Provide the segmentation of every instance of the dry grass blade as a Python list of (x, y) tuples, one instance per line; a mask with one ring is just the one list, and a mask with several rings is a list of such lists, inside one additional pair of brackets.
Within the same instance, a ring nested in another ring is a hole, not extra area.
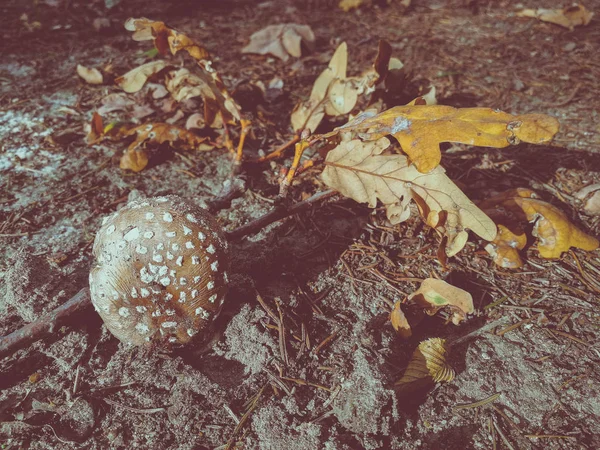
[(500, 393), (496, 393), (482, 400), (467, 404), (463, 404), (453, 407), (453, 411), (457, 411), (465, 409), (471, 409), (478, 408), (487, 404), (492, 403), (498, 399), (501, 395)]

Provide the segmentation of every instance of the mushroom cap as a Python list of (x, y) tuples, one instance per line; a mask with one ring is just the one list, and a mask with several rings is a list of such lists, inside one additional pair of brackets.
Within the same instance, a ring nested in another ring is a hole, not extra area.
[(149, 342), (186, 344), (198, 332), (208, 328), (220, 311), (227, 290), (228, 244), (221, 227), (214, 217), (199, 207), (176, 196), (165, 196), (134, 201), (105, 219), (95, 238), (93, 252), (96, 261), (90, 273), (90, 290), (92, 303), (111, 333), (124, 342), (139, 346)]

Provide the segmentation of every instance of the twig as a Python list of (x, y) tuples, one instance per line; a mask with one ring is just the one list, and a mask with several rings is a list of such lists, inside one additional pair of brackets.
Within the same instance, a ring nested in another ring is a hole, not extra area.
[(290, 207), (283, 205), (276, 206), (273, 210), (259, 218), (247, 224), (230, 231), (226, 232), (227, 238), (230, 240), (234, 240), (252, 234), (254, 234), (261, 230), (268, 225), (284, 218), (298, 213), (308, 209), (313, 205), (336, 194), (336, 191), (332, 190), (328, 190), (317, 193), (305, 200), (295, 204)]
[(223, 184), (221, 192), (214, 198), (206, 202), (210, 211), (218, 211), (229, 207), (232, 200), (243, 195), (246, 190), (246, 182), (244, 178), (239, 176), (237, 176), (226, 180)]
[(6, 336), (0, 338), (0, 358), (13, 353), (17, 350), (26, 346), (38, 340), (47, 335), (51, 334), (68, 322), (72, 315), (91, 307), (91, 302), (88, 289), (85, 288), (81, 290), (65, 303), (47, 314)]

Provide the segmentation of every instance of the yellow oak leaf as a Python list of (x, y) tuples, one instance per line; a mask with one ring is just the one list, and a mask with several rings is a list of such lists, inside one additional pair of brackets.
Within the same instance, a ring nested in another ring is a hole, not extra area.
[(401, 147), (420, 172), (426, 173), (438, 166), (441, 160), (441, 152), (439, 146), (440, 142), (454, 142), (472, 145), (500, 148), (523, 141), (538, 144), (550, 141), (558, 131), (559, 123), (555, 118), (541, 114), (512, 115), (507, 113), (486, 108), (469, 108), (459, 109), (448, 106), (434, 105), (412, 105), (394, 107), (378, 114), (374, 111), (364, 111), (346, 124), (322, 137), (329, 137), (339, 133), (349, 131), (358, 132), (360, 137), (367, 140), (375, 140), (388, 135), (395, 136)]
[(538, 240), (537, 248), (541, 257), (548, 259), (559, 258), (563, 252), (568, 251), (572, 246), (583, 250), (590, 251), (597, 249), (599, 245), (598, 239), (587, 234), (579, 229), (569, 221), (567, 216), (560, 210), (554, 206), (541, 200), (517, 197), (513, 200), (524, 212), (528, 221), (535, 223), (532, 233)]

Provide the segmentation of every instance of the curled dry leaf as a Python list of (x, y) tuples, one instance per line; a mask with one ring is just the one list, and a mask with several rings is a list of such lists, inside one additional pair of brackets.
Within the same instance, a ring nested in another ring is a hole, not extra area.
[(132, 38), (136, 41), (140, 41), (153, 40), (154, 45), (161, 55), (165, 56), (170, 51), (173, 55), (182, 50), (187, 52), (190, 56), (196, 60), (210, 60), (210, 53), (203, 47), (194, 41), (186, 35), (166, 26), (164, 22), (151, 20), (146, 18), (128, 18), (124, 25), (126, 30), (134, 32)]
[(392, 325), (395, 330), (402, 338), (407, 339), (412, 335), (412, 331), (408, 321), (404, 313), (401, 308), (401, 301), (396, 301), (394, 305), (393, 309), (390, 315), (390, 320)]
[(204, 105), (204, 120), (205, 124), (213, 128), (221, 128), (224, 120), (227, 124), (232, 120), (232, 116), (227, 106), (229, 101), (206, 74), (202, 72), (198, 73), (191, 73), (188, 69), (182, 68), (178, 70), (171, 72), (167, 75), (165, 84), (167, 89), (177, 102), (184, 102), (196, 97), (201, 97)]
[(155, 123), (138, 126), (128, 131), (127, 135), (135, 135), (135, 139), (130, 145), (122, 157), (120, 163), (121, 169), (127, 169), (138, 172), (144, 169), (147, 165), (149, 161), (149, 156), (147, 152), (148, 145), (154, 144), (158, 145), (166, 143), (172, 147), (178, 149), (191, 150), (200, 148), (200, 144), (206, 140), (183, 128), (165, 123)]
[(496, 227), (493, 221), (484, 213), (446, 176), (443, 167), (438, 167), (427, 174), (420, 173), (413, 165), (409, 165), (407, 158), (399, 154), (381, 154), (391, 143), (386, 137), (375, 141), (361, 141), (357, 139), (342, 142), (327, 154), (322, 179), (329, 187), (337, 190), (345, 196), (374, 208), (379, 200), (385, 206), (388, 219), (394, 224), (399, 223), (409, 218), (410, 214), (409, 204), (412, 198), (416, 201), (429, 225), (434, 227), (448, 237), (446, 252), (449, 256), (453, 256), (463, 248), (468, 236), (466, 229), (470, 229), (485, 240), (491, 241), (496, 235)]
[[(309, 100), (296, 105), (291, 117), (292, 128), (297, 132), (306, 129), (314, 132), (325, 116), (335, 117), (349, 113), (355, 107), (360, 95), (367, 95), (373, 92), (377, 84), (385, 78), (390, 67), (391, 45), (385, 41), (380, 41), (378, 54), (373, 67), (358, 77), (347, 77), (347, 46), (345, 42), (339, 45), (331, 59), (328, 66), (319, 76), (313, 86)], [(399, 61), (394, 59), (393, 63), (396, 67)]]
[(538, 144), (550, 141), (558, 131), (559, 123), (555, 118), (541, 114), (514, 115), (486, 108), (469, 108), (459, 109), (448, 106), (434, 105), (415, 105), (411, 106), (397, 106), (378, 114), (374, 111), (366, 111), (358, 115), (351, 121), (323, 137), (329, 137), (341, 132), (349, 131), (358, 132), (362, 139), (375, 140), (387, 135), (395, 136), (404, 151), (420, 172), (426, 173), (438, 166), (441, 160), (441, 152), (439, 146), (441, 142), (453, 142), (481, 146), (501, 148), (524, 141), (530, 143)]
[[(210, 90), (216, 93), (217, 102), (210, 105), (211, 115), (220, 115), (222, 122), (228, 123), (240, 120), (240, 107), (231, 96), (227, 90), (220, 76), (213, 66), (208, 50), (186, 35), (168, 27), (163, 22), (155, 21), (144, 18), (129, 18), (124, 25), (126, 29), (134, 32), (133, 39), (139, 41), (152, 40), (155, 46), (162, 55), (166, 55), (170, 51), (173, 56), (182, 50), (188, 53), (196, 62), (200, 70), (199, 77), (210, 85)], [(208, 125), (213, 121), (206, 120)]]
[(98, 69), (94, 68), (89, 68), (79, 64), (77, 66), (77, 74), (85, 81), (89, 84), (101, 84), (104, 82), (102, 73)]
[(442, 280), (431, 278), (427, 278), (421, 284), (418, 290), (411, 294), (407, 300), (425, 309), (428, 315), (432, 315), (436, 313), (443, 307), (450, 307), (453, 312), (452, 321), (456, 326), (467, 317), (465, 316), (474, 312), (473, 300), (470, 293), (454, 286)]
[(559, 25), (569, 29), (572, 31), (576, 26), (584, 26), (589, 24), (594, 14), (588, 10), (582, 4), (572, 4), (574, 5), (560, 9), (547, 9), (543, 8), (535, 9), (525, 9), (518, 12), (516, 16), (525, 17), (530, 17), (538, 19), (542, 21)]
[(534, 222), (534, 227), (532, 233), (539, 241), (537, 247), (541, 257), (551, 259), (560, 257), (563, 252), (568, 251), (572, 246), (583, 250), (590, 251), (597, 249), (599, 245), (598, 239), (588, 235), (579, 229), (569, 221), (566, 215), (556, 207), (544, 201), (530, 198), (515, 197), (515, 202), (524, 212), (529, 222)]
[(401, 392), (414, 391), (429, 385), (433, 383), (450, 381), (454, 379), (455, 373), (451, 366), (446, 361), (447, 354), (446, 341), (440, 338), (431, 338), (421, 342), (413, 354), (405, 372), (400, 380), (395, 383)]
[(86, 142), (88, 145), (92, 145), (98, 142), (102, 139), (104, 133), (104, 129), (102, 116), (98, 113), (94, 111), (90, 125), (90, 128), (87, 134), (86, 138)]
[(519, 229), (514, 232), (506, 226), (502, 224), (497, 224), (498, 232), (494, 240), (490, 243), (486, 245), (485, 249), (492, 257), (496, 265), (505, 268), (521, 268), (524, 264), (519, 252), (527, 245), (527, 238), (525, 232)]
[(583, 201), (583, 208), (586, 213), (590, 215), (596, 216), (600, 215), (600, 182), (595, 184), (589, 185), (583, 188), (576, 193), (575, 192), (575, 197)]
[(98, 114), (103, 116), (111, 112), (116, 111), (120, 111), (129, 109), (133, 107), (135, 103), (130, 97), (123, 93), (113, 93), (106, 96), (101, 99), (102, 106), (98, 110)]
[(116, 84), (127, 93), (133, 93), (141, 90), (144, 85), (150, 77), (163, 69), (167, 66), (166, 62), (161, 60), (157, 60), (142, 65), (133, 69), (121, 76), (115, 79)]
[(284, 61), (288, 61), (290, 55), (297, 58), (301, 56), (301, 41), (310, 47), (315, 40), (314, 34), (310, 26), (291, 23), (268, 26), (252, 34), (249, 44), (242, 49), (242, 53), (252, 53), (264, 55), (271, 54)]
[(591, 251), (597, 248), (599, 244), (597, 239), (588, 235), (573, 225), (562, 211), (549, 203), (540, 200), (535, 192), (525, 188), (517, 188), (499, 194), (483, 202), (479, 206), (498, 223), (499, 232), (495, 239), (486, 247), (486, 251), (494, 258), (494, 262), (502, 267), (510, 268), (521, 267), (523, 263), (518, 252), (526, 246), (526, 237), (520, 227), (527, 222), (535, 222), (532, 234), (539, 239), (537, 247), (541, 257), (550, 259), (560, 257), (562, 253), (573, 247)]

